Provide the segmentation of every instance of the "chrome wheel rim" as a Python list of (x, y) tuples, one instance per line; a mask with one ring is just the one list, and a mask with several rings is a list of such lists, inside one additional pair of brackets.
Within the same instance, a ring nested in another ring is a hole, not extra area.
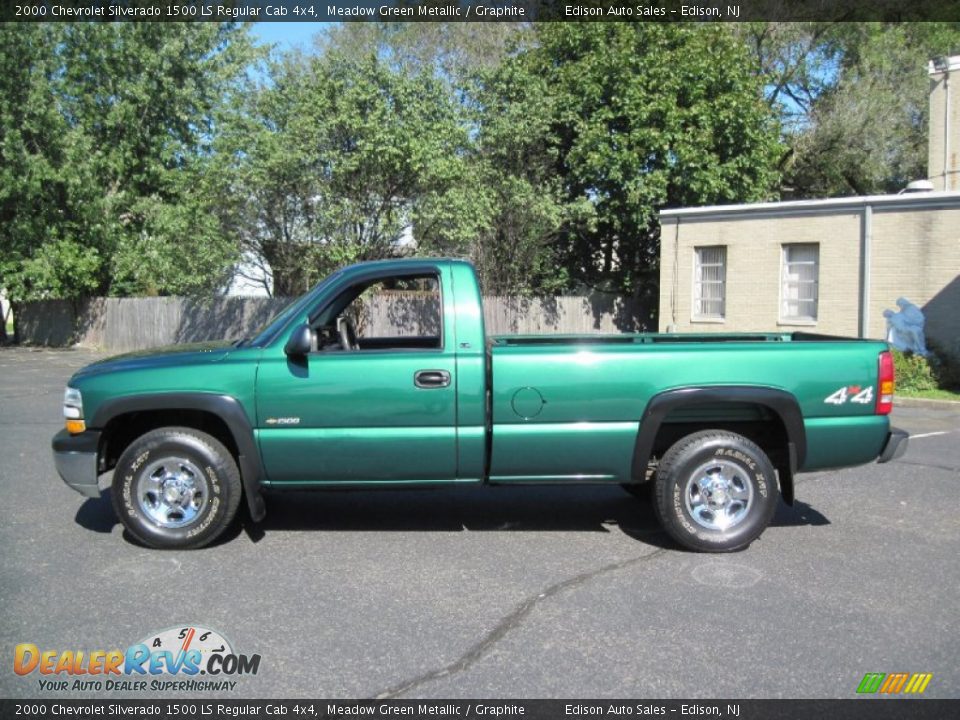
[(167, 457), (150, 463), (139, 475), (135, 490), (136, 499), (141, 510), (148, 518), (161, 527), (168, 528), (181, 528), (189, 525), (199, 517), (206, 507), (210, 495), (206, 479), (199, 467), (188, 459), (176, 457)]
[(745, 470), (732, 462), (718, 459), (705, 463), (697, 468), (689, 477), (684, 492), (686, 508), (693, 520), (702, 527), (710, 530), (721, 531), (729, 530), (742, 522), (749, 512), (753, 499), (753, 486)]

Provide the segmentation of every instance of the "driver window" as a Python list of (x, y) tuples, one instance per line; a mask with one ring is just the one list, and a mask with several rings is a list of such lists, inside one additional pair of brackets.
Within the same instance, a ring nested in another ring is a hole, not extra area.
[(333, 302), (334, 311), (318, 332), (319, 350), (324, 351), (341, 351), (442, 349), (442, 308), (439, 279), (433, 275), (428, 276), (384, 278), (363, 286), (351, 288), (344, 294), (353, 299), (341, 310), (335, 311), (343, 302)]

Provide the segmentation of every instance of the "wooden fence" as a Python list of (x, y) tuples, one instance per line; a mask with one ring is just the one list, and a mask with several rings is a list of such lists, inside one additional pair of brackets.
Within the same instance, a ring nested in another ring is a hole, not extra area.
[[(33, 302), (22, 307), (18, 321), (22, 342), (33, 345), (60, 346), (78, 345), (119, 352), (180, 343), (238, 338), (251, 334), (285, 305), (288, 299), (225, 297), (198, 299), (172, 297), (149, 298), (95, 298), (81, 303), (59, 300)], [(601, 333), (632, 332), (645, 329), (644, 314), (633, 299), (596, 294), (589, 296), (570, 296), (535, 298), (496, 296), (484, 298), (484, 314), (488, 334)], [(436, 299), (391, 292), (367, 300), (365, 336), (434, 333), (438, 312)]]

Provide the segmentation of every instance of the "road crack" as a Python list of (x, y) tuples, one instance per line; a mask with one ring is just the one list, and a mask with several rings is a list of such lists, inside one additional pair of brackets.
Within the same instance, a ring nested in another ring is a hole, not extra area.
[(488, 653), (494, 646), (510, 632), (519, 626), (538, 604), (565, 591), (584, 584), (601, 575), (619, 570), (633, 565), (650, 562), (668, 551), (665, 547), (653, 552), (604, 566), (563, 580), (528, 598), (518, 605), (488, 633), (456, 660), (442, 667), (427, 672), (393, 686), (375, 695), (375, 699), (392, 699), (434, 680), (460, 673), (466, 670)]
[(952, 467), (944, 465), (932, 463), (926, 463), (908, 460), (896, 460), (895, 462), (899, 464), (905, 464), (934, 469), (940, 469), (955, 472), (960, 472), (960, 467)]

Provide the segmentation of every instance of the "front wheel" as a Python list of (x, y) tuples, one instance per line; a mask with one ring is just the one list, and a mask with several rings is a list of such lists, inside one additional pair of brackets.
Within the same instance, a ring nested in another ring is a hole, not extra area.
[(239, 470), (230, 452), (214, 437), (191, 428), (167, 427), (150, 431), (136, 440), (124, 451), (115, 468), (112, 489), (113, 505), (119, 519), (132, 535), (149, 547), (178, 549), (199, 548), (211, 542), (224, 531), (236, 515), (242, 492)]
[(745, 548), (762, 533), (772, 519), (777, 503), (777, 489), (775, 471), (768, 457), (759, 446), (743, 436), (730, 432), (714, 430), (695, 433), (676, 442), (664, 455), (657, 470), (653, 490), (655, 511), (662, 526), (678, 543), (691, 550), (711, 552), (728, 552)]

